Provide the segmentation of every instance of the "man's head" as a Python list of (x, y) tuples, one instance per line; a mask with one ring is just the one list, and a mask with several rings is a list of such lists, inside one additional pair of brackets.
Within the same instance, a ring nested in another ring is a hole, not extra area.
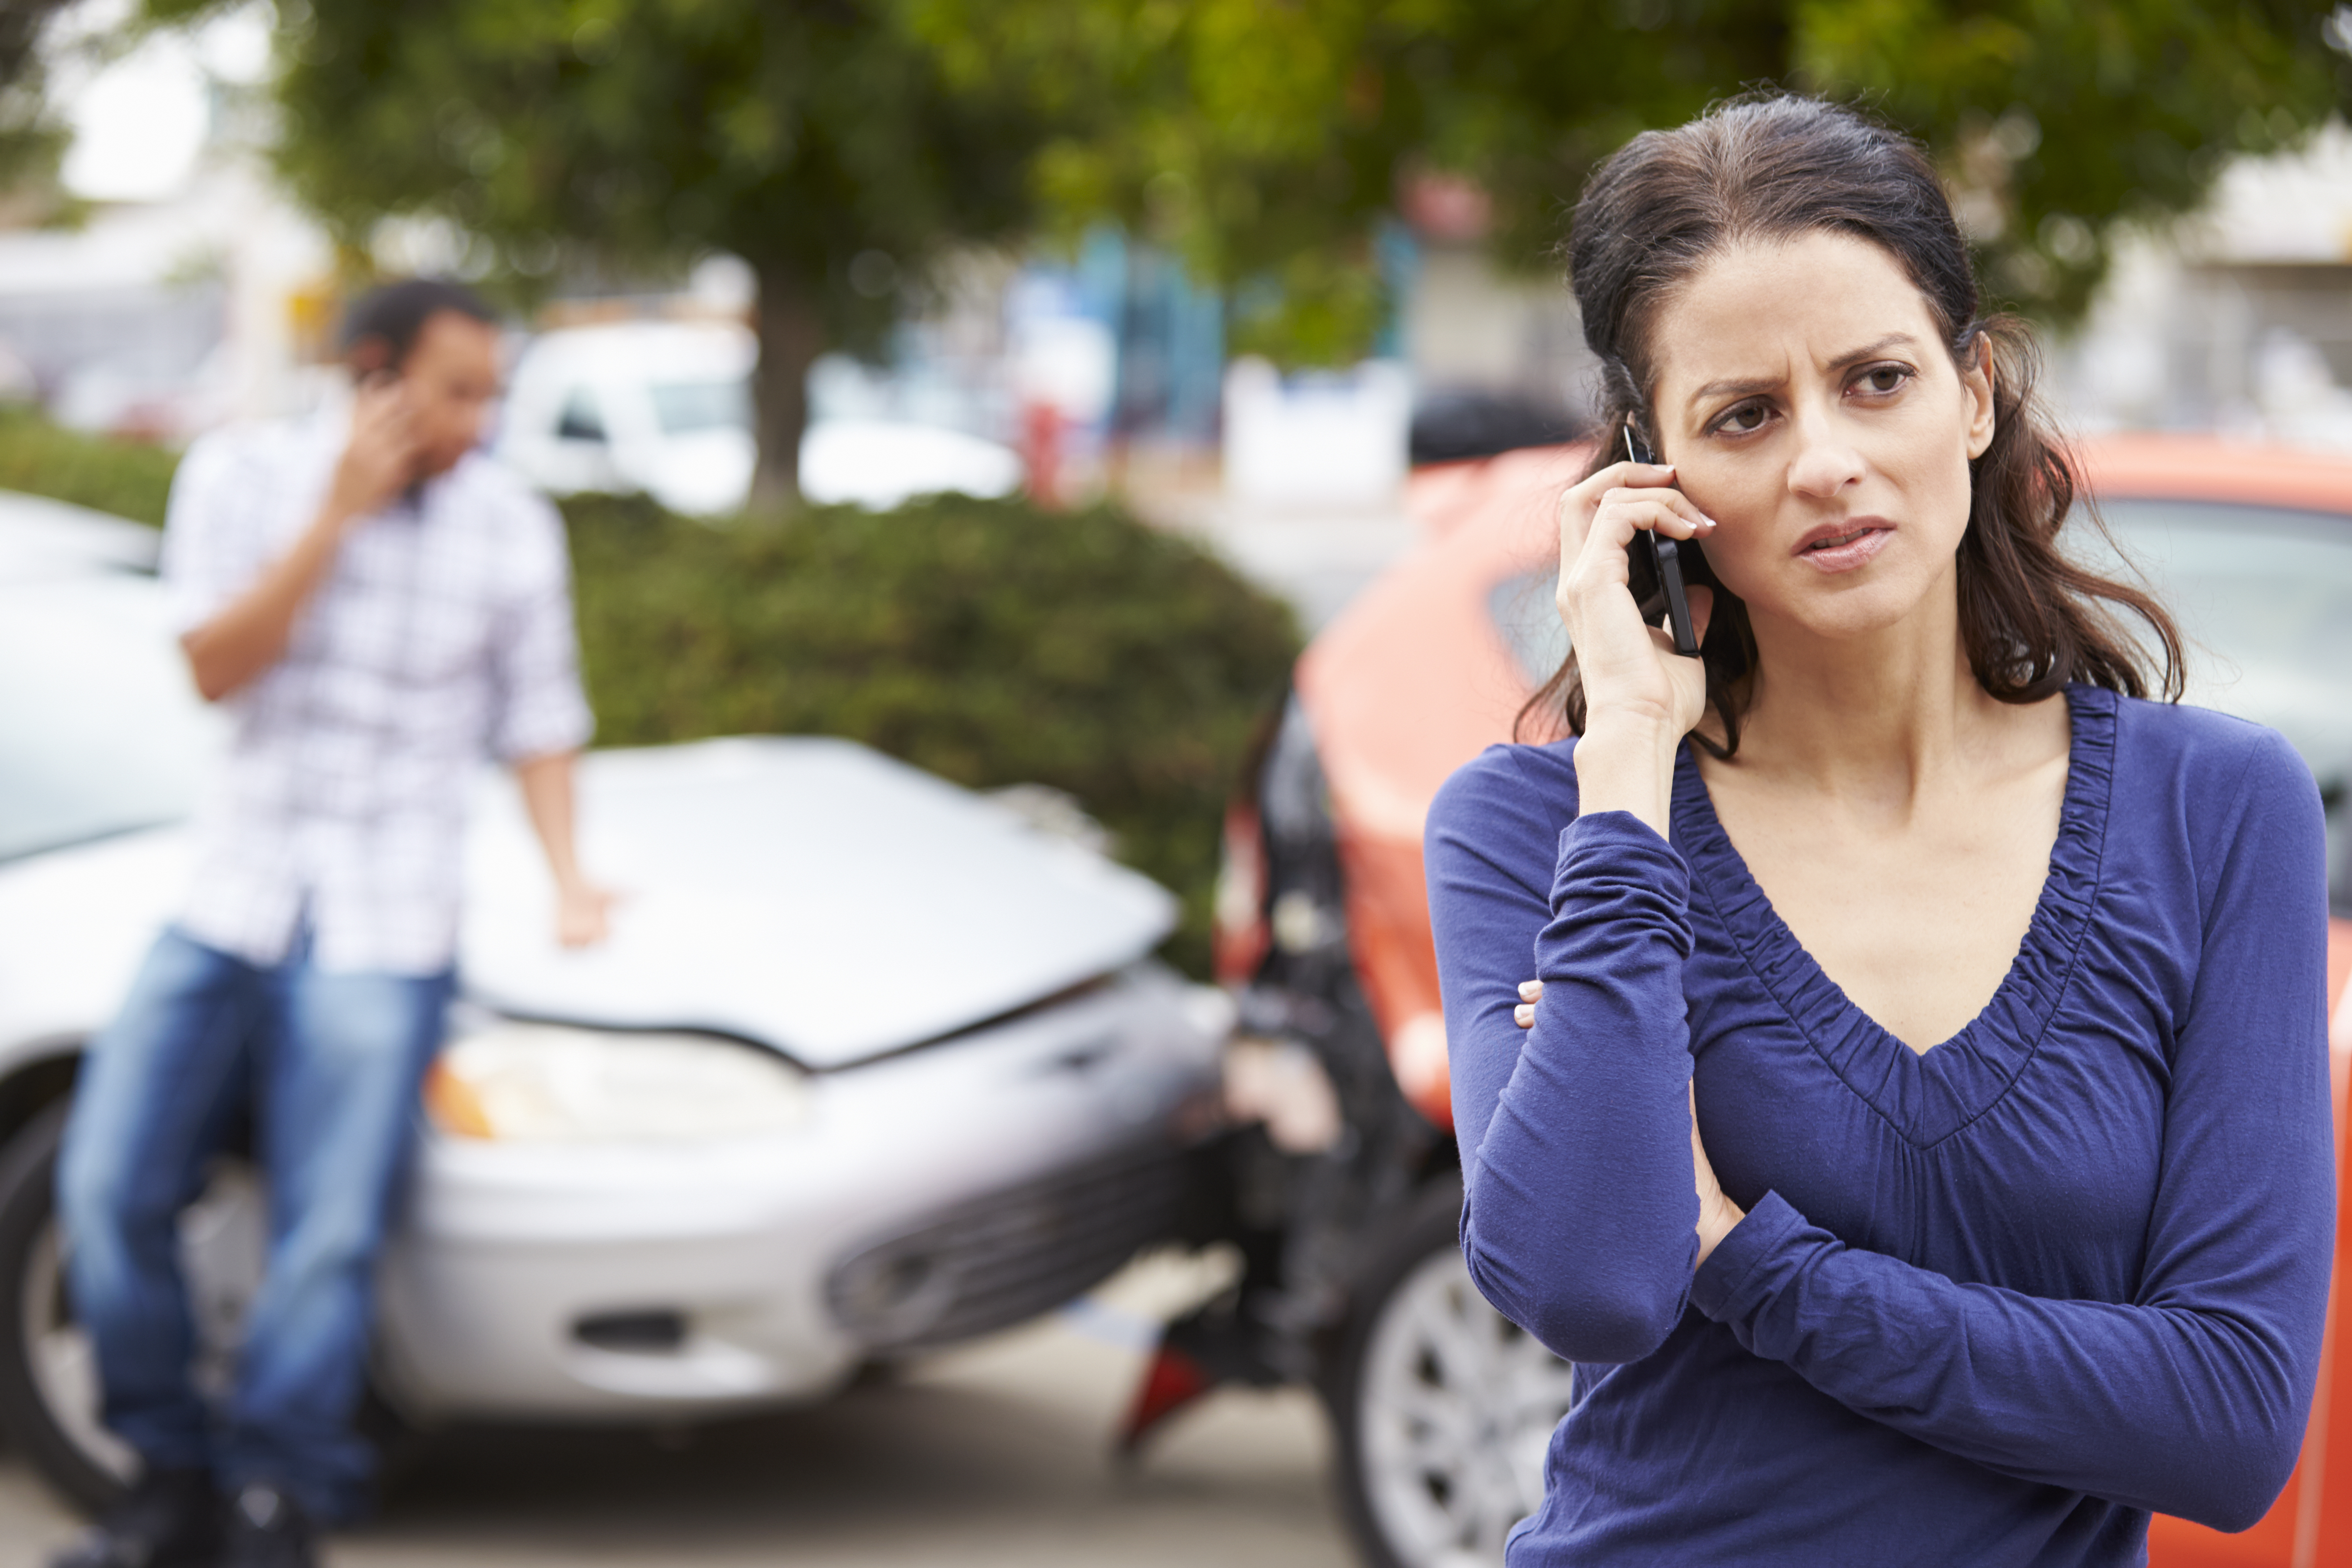
[(390, 378), (400, 383), (418, 448), (417, 479), (447, 471), (478, 442), (499, 388), (499, 335), (492, 311), (477, 295), (458, 283), (417, 278), (380, 287), (358, 300), (347, 315), (343, 335), (347, 365), (362, 385)]

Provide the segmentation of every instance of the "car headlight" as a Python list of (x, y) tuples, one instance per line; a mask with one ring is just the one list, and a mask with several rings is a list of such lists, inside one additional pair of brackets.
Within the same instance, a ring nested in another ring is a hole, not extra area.
[(759, 1047), (698, 1034), (611, 1032), (551, 1025), (500, 1023), (455, 1039), (444, 1049), (426, 1083), (425, 1107), (434, 1124), (450, 1135), (511, 1142), (618, 1142), (698, 1141), (774, 1133), (800, 1124), (808, 1110), (803, 1074)]

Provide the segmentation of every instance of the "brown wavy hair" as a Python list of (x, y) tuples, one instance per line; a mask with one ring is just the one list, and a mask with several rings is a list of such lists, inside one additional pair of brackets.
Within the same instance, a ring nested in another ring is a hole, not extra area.
[[(1918, 289), (1957, 365), (1968, 364), (1981, 340), (1991, 345), (1996, 429), (1988, 449), (1971, 462), (1972, 512), (1957, 557), (1961, 637), (1972, 673), (1989, 694), (2007, 703), (2036, 702), (2075, 682), (2177, 701), (2183, 686), (2182, 640), (2173, 619), (2148, 592), (2085, 569), (2059, 548), (2059, 533), (2077, 513), (2103, 535), (2106, 530), (2037, 392), (2041, 358), (2032, 328), (2011, 315), (1981, 315), (1972, 261), (1932, 162), (1914, 141), (1849, 109), (1800, 95), (1767, 94), (1729, 100), (1678, 129), (1639, 134), (1594, 170), (1578, 202), (1565, 250), (1588, 343), (1602, 365), (1600, 430), (1655, 429), (1649, 407), (1655, 374), (1652, 336), (1661, 309), (1706, 261), (1731, 245), (1775, 242), (1821, 231), (1857, 235), (1890, 254)], [(1708, 702), (1725, 731), (1721, 744), (1695, 731), (1692, 739), (1718, 758), (1735, 752), (1758, 654), (1745, 605), (1685, 550), (1686, 580), (1712, 587), (1715, 605), (1702, 647)], [(1580, 735), (1587, 710), (1574, 650), (1520, 710), (1517, 730), (1558, 712)], [(2136, 615), (2154, 635), (2152, 650), (2126, 632), (2116, 611)], [(1603, 435), (1586, 478), (1616, 460), (1613, 443)]]

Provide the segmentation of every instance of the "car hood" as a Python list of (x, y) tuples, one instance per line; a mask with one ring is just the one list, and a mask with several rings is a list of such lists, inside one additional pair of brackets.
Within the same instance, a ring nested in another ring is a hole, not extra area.
[(552, 889), (511, 783), (491, 782), (475, 813), (461, 964), (466, 993), (502, 1012), (602, 1026), (715, 1029), (761, 1042), (813, 1068), (837, 1068), (929, 1040), (1026, 1005), (1146, 955), (1174, 925), (1175, 900), (1160, 887), (1081, 847), (1039, 832), (982, 798), (852, 742), (826, 738), (754, 738), (588, 754), (580, 767), (580, 853), (590, 876), (622, 893), (607, 943), (567, 952), (552, 941)]

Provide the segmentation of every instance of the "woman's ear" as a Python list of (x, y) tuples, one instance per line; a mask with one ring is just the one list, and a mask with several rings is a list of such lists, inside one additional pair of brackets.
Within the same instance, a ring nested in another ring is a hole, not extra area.
[(1972, 341), (1967, 363), (1962, 367), (1961, 379), (1969, 405), (1968, 457), (1972, 460), (1982, 456), (1991, 444), (1997, 426), (1994, 379), (1996, 374), (1990, 335), (1979, 331)]

